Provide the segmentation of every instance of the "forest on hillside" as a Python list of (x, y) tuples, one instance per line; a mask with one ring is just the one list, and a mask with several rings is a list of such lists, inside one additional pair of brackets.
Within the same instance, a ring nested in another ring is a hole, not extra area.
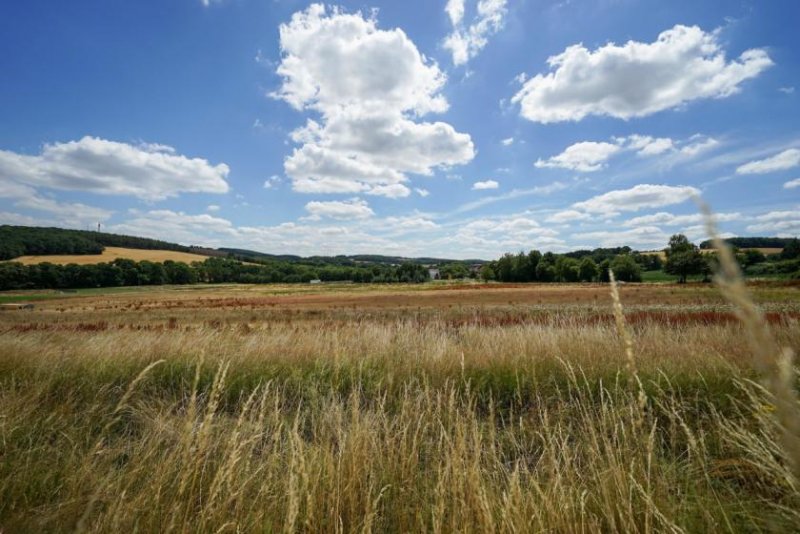
[(153, 239), (92, 231), (56, 228), (1, 225), (0, 230), (0, 260), (7, 260), (26, 255), (74, 255), (101, 254), (105, 246), (153, 250), (169, 250), (185, 252), (194, 251), (189, 247)]
[[(795, 238), (773, 237), (733, 237), (726, 240), (731, 246), (743, 249), (746, 248), (778, 248), (783, 249), (790, 243), (797, 240)], [(710, 249), (714, 248), (712, 240), (705, 240), (699, 244), (701, 249)]]
[(57, 265), (49, 263), (26, 265), (16, 262), (0, 262), (0, 290), (25, 289), (65, 289), (176, 284), (221, 283), (308, 283), (312, 280), (328, 282), (387, 283), (418, 283), (430, 280), (428, 268), (418, 264), (345, 266), (327, 265), (311, 265), (292, 262), (278, 261), (261, 264), (245, 263), (229, 258), (210, 257), (204, 261), (187, 264), (169, 260), (164, 262), (136, 261), (119, 258), (110, 263)]

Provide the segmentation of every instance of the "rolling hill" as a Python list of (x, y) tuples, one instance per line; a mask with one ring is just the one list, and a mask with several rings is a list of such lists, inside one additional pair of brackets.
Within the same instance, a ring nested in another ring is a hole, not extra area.
[(206, 260), (209, 256), (172, 250), (126, 248), (122, 247), (105, 247), (101, 254), (45, 255), (29, 255), (17, 257), (12, 260), (27, 265), (49, 262), (53, 264), (64, 265), (70, 264), (87, 265), (111, 262), (119, 258), (140, 261), (163, 262), (169, 260), (177, 262), (190, 263), (197, 261), (201, 262)]

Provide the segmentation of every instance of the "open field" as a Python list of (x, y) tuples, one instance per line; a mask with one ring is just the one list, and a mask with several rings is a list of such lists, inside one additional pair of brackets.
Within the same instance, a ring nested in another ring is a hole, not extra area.
[(119, 258), (141, 261), (163, 262), (169, 260), (187, 263), (205, 261), (208, 257), (203, 255), (167, 250), (156, 250), (136, 249), (117, 247), (105, 247), (103, 254), (81, 255), (59, 255), (23, 256), (10, 260), (28, 265), (47, 262), (62, 265), (70, 264), (87, 265), (102, 263), (107, 263)]
[[(750, 247), (738, 249), (741, 251), (756, 250), (761, 252), (765, 255), (776, 254), (780, 254), (783, 250), (782, 248), (762, 247)], [(666, 253), (662, 250), (658, 250), (654, 251), (650, 251), (642, 252), (642, 254), (651, 255), (658, 255), (662, 260), (666, 260)], [(710, 254), (716, 252), (716, 250), (712, 248), (713, 249), (700, 249), (701, 252), (705, 254)]]
[[(717, 289), (708, 285), (626, 284), (620, 290), (634, 348), (634, 360), (627, 359), (606, 285), (444, 284), (412, 286), (352, 285), (282, 286), (187, 286), (4, 294), (10, 302), (36, 295), (35, 310), (1, 312), (0, 324), (0, 531), (364, 532), (689, 532), (794, 531), (800, 520), (800, 488), (793, 478), (774, 418), (775, 402), (758, 384), (747, 333)], [(750, 287), (780, 345), (800, 350), (800, 284), (759, 283)]]

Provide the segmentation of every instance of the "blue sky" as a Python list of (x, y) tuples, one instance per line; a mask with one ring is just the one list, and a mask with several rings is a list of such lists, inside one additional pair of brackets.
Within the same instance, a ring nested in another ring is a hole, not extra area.
[(696, 241), (706, 238), (691, 196), (700, 195), (711, 204), (726, 235), (800, 235), (800, 38), (795, 28), (800, 12), (797, 1), (475, 0), (341, 2), (334, 5), (287, 0), (54, 1), (3, 2), (0, 13), (0, 223), (90, 227), (193, 244), (242, 247), (275, 253), (315, 254), (366, 253), (493, 258), (506, 251), (569, 249), (627, 244), (640, 249), (662, 248), (672, 233), (683, 232)]

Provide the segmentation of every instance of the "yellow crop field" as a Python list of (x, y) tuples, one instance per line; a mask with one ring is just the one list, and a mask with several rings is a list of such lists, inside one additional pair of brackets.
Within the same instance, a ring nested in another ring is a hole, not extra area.
[[(766, 255), (774, 254), (778, 254), (782, 252), (783, 248), (757, 247), (751, 248), (745, 248), (739, 249), (740, 251), (753, 250), (757, 250), (761, 252)], [(642, 252), (642, 254), (649, 255), (657, 255), (663, 259), (666, 259), (666, 254), (662, 249), (657, 251), (650, 251)], [(708, 254), (715, 252), (715, 249), (701, 249), (701, 253)]]
[(47, 262), (60, 265), (73, 264), (86, 265), (113, 261), (118, 258), (130, 259), (136, 261), (146, 261), (161, 262), (168, 260), (187, 263), (206, 260), (208, 256), (169, 250), (154, 250), (134, 249), (118, 247), (106, 247), (102, 254), (94, 255), (58, 255), (22, 256), (14, 259), (13, 261), (29, 265)]

